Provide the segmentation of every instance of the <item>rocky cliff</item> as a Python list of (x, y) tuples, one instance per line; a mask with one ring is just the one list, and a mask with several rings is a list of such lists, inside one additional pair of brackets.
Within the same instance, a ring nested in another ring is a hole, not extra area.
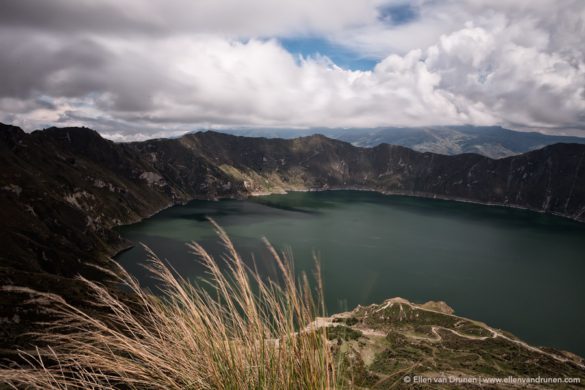
[(450, 156), (416, 152), (403, 147), (383, 144), (373, 148), (360, 148), (318, 135), (289, 140), (240, 137), (212, 132), (190, 134), (178, 139), (162, 139), (136, 143), (115, 143), (104, 139), (95, 131), (84, 128), (53, 128), (28, 134), (13, 126), (0, 125), (0, 217), (4, 221), (0, 229), (2, 265), (29, 271), (43, 271), (70, 276), (78, 271), (69, 263), (96, 259), (125, 245), (110, 231), (113, 226), (134, 222), (169, 206), (198, 198), (243, 197), (257, 193), (348, 188), (367, 189), (388, 193), (460, 200), (525, 208), (585, 221), (585, 145), (558, 144), (517, 156), (496, 160), (473, 154)]
[[(585, 221), (585, 145), (558, 144), (525, 154), (497, 160), (473, 154), (450, 156), (418, 152), (402, 147), (383, 144), (373, 148), (361, 148), (319, 135), (288, 140), (240, 137), (212, 132), (190, 134), (177, 139), (161, 139), (135, 143), (115, 143), (104, 139), (95, 131), (85, 128), (52, 128), (27, 134), (17, 127), (0, 124), (0, 246), (0, 283), (5, 284), (23, 284), (39, 289), (62, 292), (75, 286), (69, 279), (78, 273), (97, 278), (99, 272), (85, 263), (95, 263), (128, 245), (110, 230), (114, 226), (134, 222), (172, 205), (199, 198), (244, 197), (257, 193), (348, 188), (373, 190), (381, 192), (460, 200), (525, 208)], [(11, 313), (15, 299), (5, 297), (0, 304), (0, 317), (6, 320), (4, 331), (9, 333), (27, 313), (20, 313), (17, 321), (1, 313)]]
[(512, 131), (498, 126), (431, 126), (422, 127), (397, 128), (393, 127), (371, 128), (352, 128), (348, 129), (332, 128), (290, 129), (253, 128), (237, 129), (225, 129), (220, 131), (230, 134), (257, 137), (280, 138), (295, 138), (311, 134), (322, 134), (328, 137), (348, 142), (355, 146), (368, 147), (373, 147), (383, 143), (403, 146), (421, 152), (430, 152), (449, 155), (453, 155), (465, 153), (474, 153), (493, 158), (501, 158), (524, 153), (558, 143), (585, 143), (585, 137), (557, 136), (531, 132)]

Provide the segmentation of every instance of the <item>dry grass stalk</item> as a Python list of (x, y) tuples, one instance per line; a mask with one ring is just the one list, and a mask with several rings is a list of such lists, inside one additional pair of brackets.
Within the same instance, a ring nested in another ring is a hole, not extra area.
[(49, 302), (48, 307), (58, 320), (50, 324), (36, 337), (50, 347), (38, 348), (33, 352), (21, 353), (27, 363), (14, 368), (0, 370), (0, 380), (13, 386), (49, 389), (108, 389), (113, 388), (146, 389), (328, 389), (336, 386), (337, 371), (324, 329), (310, 326), (319, 310), (323, 310), (319, 268), (317, 276), (320, 305), (316, 303), (306, 275), (297, 281), (290, 257), (281, 255), (266, 241), (283, 279), (280, 284), (264, 279), (245, 265), (225, 232), (212, 221), (217, 232), (226, 249), (226, 267), (222, 267), (196, 242), (189, 246), (206, 267), (208, 286), (195, 285), (181, 278), (153, 253), (149, 252), (148, 268), (163, 286), (164, 294), (158, 297), (144, 290), (135, 279), (120, 267), (110, 274), (131, 291), (135, 302), (129, 303), (102, 285), (83, 279), (92, 292), (92, 305), (107, 309), (108, 314), (99, 317), (68, 304), (59, 296), (37, 293), (38, 298)]

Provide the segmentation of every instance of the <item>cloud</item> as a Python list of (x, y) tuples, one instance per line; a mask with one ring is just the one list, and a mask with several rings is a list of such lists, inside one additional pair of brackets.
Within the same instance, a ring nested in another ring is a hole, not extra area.
[[(29, 129), (53, 125), (88, 125), (117, 140), (131, 140), (175, 134), (201, 127), (241, 126), (354, 127), (450, 125), (455, 124), (499, 124), (519, 129), (536, 129), (550, 133), (585, 130), (585, 51), (579, 41), (585, 34), (585, 4), (581, 0), (489, 1), (485, 0), (445, 1), (427, 0), (405, 1), (257, 0), (246, 2), (227, 0), (124, 2), (107, 1), (56, 1), (7, 0), (0, 19), (0, 120), (15, 123)], [(343, 69), (324, 56), (299, 57), (290, 53), (279, 43), (279, 37), (319, 36), (361, 54), (379, 59), (372, 71)]]
[(383, 5), (396, 3), (396, 0), (249, 0), (245, 1), (237, 0), (127, 0), (123, 2), (116, 0), (89, 0), (72, 2), (68, 0), (54, 0), (50, 2), (35, 0), (4, 0), (0, 21), (1, 26), (21, 28), (33, 28), (38, 30), (65, 33), (84, 31), (100, 34), (118, 36), (122, 35), (133, 36), (141, 35), (158, 36), (182, 34), (225, 34), (242, 37), (267, 36), (293, 34), (305, 32), (319, 32), (324, 33), (341, 30), (351, 26), (372, 23), (378, 16), (378, 8)]

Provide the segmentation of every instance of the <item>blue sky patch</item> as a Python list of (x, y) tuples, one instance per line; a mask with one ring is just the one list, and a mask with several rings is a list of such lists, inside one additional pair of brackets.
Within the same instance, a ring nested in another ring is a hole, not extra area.
[(358, 70), (372, 70), (378, 61), (374, 58), (366, 57), (349, 49), (319, 37), (301, 37), (297, 38), (284, 38), (279, 40), (283, 47), (292, 54), (299, 55), (306, 57), (320, 55), (328, 57), (337, 65), (345, 69)]

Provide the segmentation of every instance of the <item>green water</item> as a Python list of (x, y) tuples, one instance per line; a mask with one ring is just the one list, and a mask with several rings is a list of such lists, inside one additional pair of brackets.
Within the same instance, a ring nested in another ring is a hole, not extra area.
[[(357, 305), (379, 302), (391, 297), (400, 296), (416, 302), (444, 300), (460, 315), (483, 321), (492, 326), (507, 330), (533, 344), (559, 347), (585, 356), (585, 312), (582, 300), (585, 296), (585, 225), (555, 217), (526, 211), (445, 201), (382, 195), (368, 192), (336, 191), (264, 196), (244, 201), (226, 200), (217, 202), (199, 201), (166, 210), (140, 223), (120, 228), (121, 233), (130, 240), (145, 243), (163, 258), (167, 258), (182, 275), (192, 278), (200, 277), (202, 270), (186, 247), (185, 242), (196, 240), (217, 255), (221, 250), (206, 217), (212, 217), (226, 229), (248, 262), (252, 253), (261, 272), (271, 276), (275, 266), (258, 238), (265, 236), (279, 249), (292, 248), (297, 269), (312, 270), (312, 251), (318, 252), (322, 263), (327, 307), (331, 313), (352, 308)], [(137, 246), (116, 258), (146, 285), (152, 286), (139, 264), (146, 258), (143, 250)]]

